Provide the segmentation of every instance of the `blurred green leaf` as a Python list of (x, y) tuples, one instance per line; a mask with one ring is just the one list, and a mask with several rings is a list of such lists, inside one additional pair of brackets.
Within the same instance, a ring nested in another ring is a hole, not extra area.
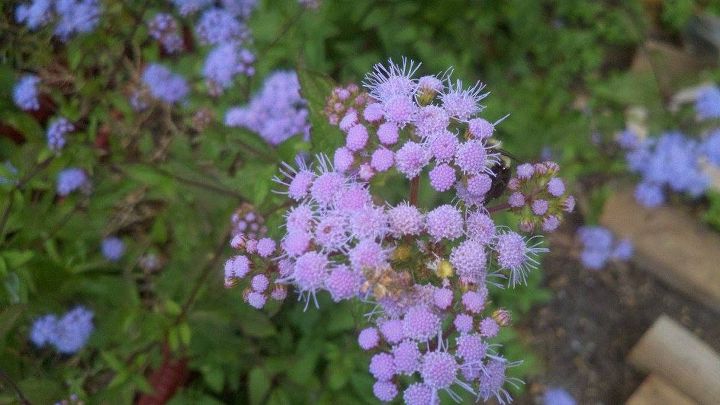
[(260, 367), (255, 367), (249, 372), (248, 377), (249, 400), (251, 404), (261, 404), (271, 387), (271, 383), (264, 369)]

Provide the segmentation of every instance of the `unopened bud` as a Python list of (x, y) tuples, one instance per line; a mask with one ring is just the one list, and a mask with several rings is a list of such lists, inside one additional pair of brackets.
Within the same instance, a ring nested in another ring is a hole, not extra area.
[(502, 327), (505, 327), (510, 325), (512, 321), (511, 315), (509, 311), (505, 309), (501, 308), (496, 310), (492, 313), (492, 317), (495, 322)]

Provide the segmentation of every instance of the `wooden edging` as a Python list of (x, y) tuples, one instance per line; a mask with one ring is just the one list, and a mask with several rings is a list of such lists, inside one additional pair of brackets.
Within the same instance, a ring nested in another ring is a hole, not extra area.
[(628, 361), (639, 370), (657, 375), (700, 404), (717, 405), (720, 401), (720, 357), (706, 344), (682, 326), (667, 316), (662, 314), (634, 347), (628, 357)]
[(652, 273), (672, 287), (680, 290), (714, 310), (720, 314), (720, 236), (705, 227), (695, 218), (688, 213), (673, 207), (662, 207), (651, 209), (640, 206), (635, 200), (631, 191), (617, 191), (606, 203), (600, 222), (620, 237), (631, 238), (635, 247), (634, 262), (641, 268)]
[(625, 405), (657, 405), (661, 404), (676, 405), (697, 405), (698, 403), (679, 391), (664, 379), (654, 374), (650, 374), (626, 402)]

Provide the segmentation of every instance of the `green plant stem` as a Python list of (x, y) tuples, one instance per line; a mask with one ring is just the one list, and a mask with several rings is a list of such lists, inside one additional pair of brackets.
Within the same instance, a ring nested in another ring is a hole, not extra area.
[(281, 29), (278, 35), (266, 46), (257, 53), (260, 59), (270, 50), (280, 42), (280, 41), (300, 18), (303, 14), (305, 10), (302, 6), (299, 12), (298, 12), (292, 17), (286, 20)]
[[(183, 177), (151, 164), (141, 163), (143, 165), (154, 170), (159, 174), (189, 185), (215, 192), (215, 193), (231, 197), (242, 200), (246, 198), (239, 193), (219, 185), (208, 183), (202, 181)], [(127, 175), (127, 173), (123, 168), (114, 164), (113, 168)]]
[(24, 177), (20, 179), (10, 192), (10, 197), (7, 205), (6, 206), (0, 219), (0, 242), (4, 242), (5, 228), (11, 211), (14, 204), (14, 200), (13, 195), (15, 191), (21, 191), (29, 181), (44, 170), (51, 163), (55, 156), (53, 155), (39, 163), (34, 165)]
[(216, 269), (217, 265), (231, 233), (231, 227), (228, 226), (223, 233), (212, 254), (196, 278), (189, 296), (183, 304), (181, 311), (173, 323), (173, 325), (179, 325), (187, 316), (187, 314), (197, 298), (202, 287), (205, 283), (212, 271)]
[(9, 385), (16, 394), (21, 404), (26, 405), (31, 405), (31, 403), (25, 396), (23, 392), (15, 382), (0, 368), (0, 379), (5, 381), (7, 385)]
[(488, 213), (493, 213), (509, 209), (511, 208), (509, 204), (507, 203), (503, 203), (501, 204), (500, 204), (487, 208)]

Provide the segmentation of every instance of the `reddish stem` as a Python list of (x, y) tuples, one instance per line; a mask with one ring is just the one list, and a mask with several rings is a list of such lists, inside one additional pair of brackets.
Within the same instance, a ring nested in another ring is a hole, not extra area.
[(418, 197), (419, 189), (419, 181), (420, 177), (416, 176), (411, 180), (410, 187), (410, 199), (409, 203), (414, 206), (417, 206)]
[(487, 208), (488, 213), (492, 213), (509, 209), (511, 208), (509, 204), (507, 203), (501, 203), (503, 204), (499, 204), (492, 207)]

